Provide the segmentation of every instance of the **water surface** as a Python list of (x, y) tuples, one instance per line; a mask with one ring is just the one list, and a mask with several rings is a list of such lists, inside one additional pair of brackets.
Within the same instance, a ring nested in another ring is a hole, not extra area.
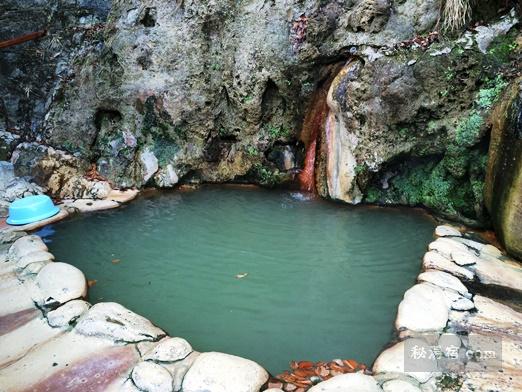
[(434, 223), (428, 216), (415, 210), (354, 207), (318, 200), (305, 200), (298, 194), (281, 191), (209, 186), (197, 191), (158, 193), (141, 198), (120, 209), (85, 215), (48, 227), (42, 232), (57, 260), (70, 263), (83, 270), (88, 279), (98, 281), (90, 290), (91, 302), (115, 301), (152, 320), (171, 335), (184, 337), (199, 351), (221, 351), (254, 359), (274, 374), (286, 369), (290, 360), (330, 360), (334, 358), (354, 358), (369, 365), (391, 337), (396, 310), (404, 292), (413, 284), (420, 269), (421, 257), (432, 236)]

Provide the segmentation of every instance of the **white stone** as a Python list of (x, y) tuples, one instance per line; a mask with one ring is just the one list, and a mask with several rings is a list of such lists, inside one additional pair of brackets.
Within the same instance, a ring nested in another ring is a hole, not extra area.
[(476, 251), (480, 252), (487, 245), (481, 242), (476, 241), (466, 238), (454, 238), (455, 241), (460, 243)]
[(197, 358), (201, 353), (194, 351), (182, 360), (171, 363), (164, 363), (163, 365), (170, 373), (173, 378), (173, 391), (177, 392), (181, 390), (183, 380), (186, 374)]
[(109, 199), (100, 200), (86, 199), (78, 199), (74, 200), (65, 200), (61, 203), (64, 206), (83, 213), (104, 210), (116, 208), (120, 206), (120, 203)]
[(429, 244), (428, 248), (432, 251), (436, 251), (445, 257), (450, 258), (452, 252), (457, 251), (467, 251), (468, 249), (465, 245), (453, 238), (442, 237)]
[(264, 392), (285, 392), (281, 389), (277, 388), (270, 388), (263, 391)]
[[(406, 351), (405, 341), (401, 341), (381, 353), (375, 361), (372, 368), (373, 373), (376, 375), (387, 373), (398, 374), (405, 374), (415, 379), (421, 383), (424, 383), (432, 377), (435, 374), (431, 372), (406, 372), (404, 367)], [(409, 341), (410, 347), (414, 347), (414, 345), (418, 345), (420, 347), (427, 347), (427, 342), (421, 339), (410, 339)]]
[(439, 253), (434, 251), (430, 251), (425, 254), (423, 260), (423, 265), (424, 269), (435, 269), (447, 272), (459, 278), (471, 281), (474, 277), (474, 273), (471, 271), (463, 267), (457, 265)]
[(268, 373), (258, 364), (250, 360), (227, 354), (214, 352), (209, 352), (200, 354), (186, 374), (182, 386), (183, 392), (201, 392), (205, 391), (220, 392), (258, 392), (263, 384), (268, 380)]
[(177, 361), (183, 359), (189, 355), (192, 351), (192, 347), (185, 339), (177, 337), (167, 337), (162, 340), (159, 343), (154, 349), (144, 355), (144, 360), (149, 360), (166, 362), (170, 362)]
[(161, 187), (172, 187), (179, 182), (179, 178), (172, 164), (168, 164), (165, 168), (160, 170), (156, 173), (155, 180), (157, 184)]
[(505, 305), (504, 305), (486, 297), (475, 295), (474, 301), (477, 312), (471, 314), (467, 321), (468, 326), (474, 329), (479, 328), (483, 330), (490, 331), (500, 330), (503, 334), (510, 335), (514, 337), (522, 338), (522, 314)]
[(451, 307), (453, 310), (462, 311), (468, 311), (474, 309), (475, 307), (474, 302), (469, 299), (462, 297), (452, 302)]
[(382, 388), (384, 392), (421, 392), (421, 390), (417, 387), (406, 381), (405, 381), (397, 379), (395, 380), (391, 380), (384, 383)]
[(29, 235), (20, 238), (15, 241), (11, 246), (8, 252), (8, 260), (16, 262), (20, 260), (24, 256), (34, 252), (42, 251), (46, 252), (48, 249), (44, 242), (43, 242), (39, 236), (33, 235)]
[(522, 291), (522, 269), (521, 264), (513, 260), (505, 259), (507, 260), (502, 260), (492, 257), (485, 258), (480, 258), (474, 266), (475, 273), (480, 282), (487, 285), (495, 285), (512, 289)]
[(44, 261), (40, 262), (35, 262), (31, 263), (24, 268), (24, 269), (18, 272), (18, 277), (23, 278), (29, 276), (38, 274), (42, 268), (46, 265), (50, 263), (50, 261)]
[(147, 183), (150, 178), (157, 172), (159, 167), (158, 164), (158, 160), (152, 151), (147, 147), (140, 155), (140, 160), (142, 164), (143, 180), (144, 183)]
[(103, 199), (107, 198), (111, 191), (111, 187), (109, 183), (106, 181), (92, 181), (91, 184), (90, 188), (86, 189), (86, 191), (84, 194), (85, 197), (90, 197), (94, 199)]
[(132, 371), (132, 380), (139, 389), (145, 392), (172, 392), (172, 377), (168, 371), (160, 365), (150, 362), (144, 361), (137, 364)]
[(422, 283), (414, 286), (405, 293), (403, 301), (399, 305), (398, 313), (395, 325), (398, 330), (406, 329), (417, 332), (440, 331), (446, 326), (449, 314), (448, 311), (448, 306), (442, 289), (427, 283)]
[(464, 251), (455, 251), (451, 253), (451, 258), (457, 265), (461, 266), (465, 266), (472, 265), (476, 264), (478, 257), (471, 253), (472, 252)]
[(47, 317), (48, 322), (50, 326), (55, 327), (64, 327), (70, 325), (70, 323), (77, 319), (90, 308), (91, 305), (87, 302), (82, 300), (73, 300), (68, 302), (56, 309), (52, 311), (48, 312)]
[(50, 252), (44, 251), (36, 251), (25, 255), (20, 258), (17, 263), (17, 268), (23, 269), (30, 264), (40, 262), (48, 262), (54, 260), (54, 256)]
[(487, 26), (478, 26), (474, 29), (477, 33), (475, 37), (479, 49), (482, 53), (486, 54), (489, 46), (497, 36), (501, 35), (505, 35), (512, 27), (518, 23), (518, 19), (512, 13), (511, 15), (494, 24)]
[(75, 331), (83, 335), (105, 337), (114, 341), (135, 342), (147, 340), (156, 340), (157, 338), (165, 335), (164, 331), (154, 325), (147, 319), (127, 309), (119, 304), (110, 302), (94, 304), (80, 319), (75, 327)]
[(139, 190), (135, 189), (128, 189), (126, 190), (112, 190), (109, 194), (106, 199), (112, 201), (120, 203), (126, 203), (134, 199), (139, 194)]
[(481, 255), (487, 255), (495, 257), (500, 257), (502, 256), (502, 252), (496, 247), (490, 244), (486, 244), (481, 250)]
[(466, 296), (470, 295), (468, 290), (460, 280), (454, 276), (448, 273), (442, 271), (436, 270), (429, 270), (420, 274), (417, 279), (420, 281), (428, 282), (438, 286), (442, 288), (446, 288), (451, 289), (461, 294)]
[(66, 218), (70, 214), (65, 208), (60, 208), (60, 211), (55, 215), (49, 218), (35, 222), (24, 225), (16, 226), (11, 226), (12, 229), (16, 231), (34, 231), (40, 228), (53, 223), (57, 222)]
[(36, 286), (39, 290), (39, 298), (34, 298), (38, 303), (43, 304), (64, 303), (68, 301), (86, 296), (87, 292), (87, 284), (84, 274), (77, 268), (69, 264), (58, 262), (53, 262), (42, 268), (35, 278), (35, 282)]
[(461, 236), (461, 232), (457, 229), (451, 226), (447, 225), (441, 225), (436, 227), (435, 232), (436, 236), (440, 237), (453, 236)]
[(326, 381), (321, 382), (309, 389), (309, 392), (345, 392), (349, 391), (366, 392), (382, 392), (382, 390), (375, 379), (371, 376), (365, 375), (361, 373), (350, 373), (336, 376)]

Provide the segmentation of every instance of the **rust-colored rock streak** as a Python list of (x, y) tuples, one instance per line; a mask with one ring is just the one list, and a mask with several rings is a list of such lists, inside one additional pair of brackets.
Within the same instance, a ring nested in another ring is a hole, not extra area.
[(327, 95), (330, 84), (329, 80), (316, 90), (312, 98), (310, 106), (305, 118), (301, 134), (301, 138), (304, 142), (306, 147), (304, 167), (299, 174), (298, 178), (301, 190), (307, 192), (316, 193), (315, 178), (315, 168), (318, 140), (323, 130), (328, 109), (327, 102)]
[(131, 346), (124, 346), (107, 349), (97, 354), (85, 359), (71, 364), (66, 368), (52, 374), (45, 379), (23, 390), (22, 392), (58, 392), (62, 391), (73, 392), (98, 392), (105, 391), (111, 383), (124, 374), (137, 360), (136, 350)]
[(24, 325), (35, 318), (36, 318), (39, 313), (39, 310), (35, 308), (29, 308), (31, 309), (26, 309), (13, 313), (2, 316), (0, 316), (0, 336), (4, 335)]

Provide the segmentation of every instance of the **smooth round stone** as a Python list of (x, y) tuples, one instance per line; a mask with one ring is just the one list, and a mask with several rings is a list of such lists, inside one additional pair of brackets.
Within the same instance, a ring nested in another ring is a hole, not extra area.
[(47, 304), (58, 302), (59, 303), (64, 303), (68, 301), (86, 296), (87, 292), (87, 284), (84, 274), (77, 268), (69, 264), (58, 262), (54, 262), (48, 264), (41, 269), (36, 277), (35, 281), (36, 285), (39, 289), (42, 303)]
[(172, 392), (172, 377), (168, 371), (160, 365), (154, 363), (152, 362), (144, 361), (137, 364), (133, 369), (131, 377), (136, 386), (141, 390), (145, 392)]
[(454, 276), (448, 273), (442, 271), (434, 270), (430, 270), (420, 274), (418, 277), (418, 281), (423, 281), (431, 283), (442, 288), (446, 288), (454, 290), (464, 295), (469, 295), (468, 290), (460, 280)]
[(461, 311), (468, 311), (474, 309), (475, 307), (474, 303), (470, 299), (464, 298), (463, 297), (456, 300), (451, 304), (451, 308), (454, 310)]
[(418, 332), (440, 331), (446, 326), (449, 315), (449, 309), (442, 289), (427, 283), (422, 283), (414, 286), (405, 293), (403, 301), (399, 305), (398, 313), (395, 325), (398, 330), (405, 329)]
[(83, 335), (109, 338), (114, 341), (137, 342), (157, 340), (160, 337), (165, 335), (164, 331), (154, 325), (147, 319), (129, 310), (118, 303), (107, 302), (93, 305), (86, 314), (82, 316), (75, 328), (75, 331)]
[(386, 392), (421, 392), (421, 390), (417, 387), (406, 381), (400, 380), (392, 380), (383, 384), (383, 391)]
[(459, 266), (450, 260), (446, 257), (435, 251), (429, 251), (424, 255), (423, 260), (423, 267), (426, 269), (434, 269), (446, 272), (451, 274), (459, 278), (467, 280), (473, 280), (474, 276), (473, 272), (463, 267)]
[(56, 309), (48, 313), (46, 317), (50, 326), (55, 327), (62, 327), (70, 325), (71, 322), (77, 319), (90, 308), (91, 305), (87, 302), (82, 300), (74, 300), (68, 302)]
[(446, 257), (450, 257), (452, 252), (457, 251), (467, 251), (468, 249), (466, 245), (451, 238), (441, 237), (436, 240), (428, 245), (429, 250), (436, 251)]
[(24, 256), (34, 252), (42, 251), (46, 252), (48, 249), (44, 242), (43, 242), (39, 236), (33, 235), (29, 235), (20, 238), (15, 241), (11, 246), (8, 252), (8, 259), (11, 261), (18, 261)]
[(441, 225), (436, 227), (435, 232), (436, 236), (440, 237), (451, 236), (461, 236), (461, 232), (455, 228), (448, 225)]
[(192, 351), (192, 347), (185, 339), (177, 337), (167, 337), (160, 341), (158, 345), (152, 350), (144, 355), (144, 360), (150, 360), (166, 362), (172, 362), (177, 361), (183, 359), (189, 355)]
[[(404, 341), (401, 341), (381, 353), (375, 361), (372, 370), (374, 374), (391, 373), (403, 373), (412, 377), (421, 383), (425, 383), (435, 374), (431, 372), (406, 372), (405, 369), (406, 355), (410, 355), (406, 352), (407, 348)], [(409, 347), (413, 347), (417, 345), (421, 347), (426, 347), (427, 343), (426, 341), (419, 339), (408, 339)]]
[(481, 253), (489, 255), (494, 257), (498, 257), (502, 256), (502, 252), (499, 249), (492, 245), (488, 244), (481, 248)]
[(309, 389), (309, 392), (345, 392), (349, 391), (366, 392), (382, 392), (382, 390), (375, 379), (371, 376), (365, 375), (361, 373), (352, 373), (350, 374), (345, 374), (336, 376), (326, 381), (324, 381), (316, 385)]
[(476, 256), (469, 252), (465, 251), (455, 251), (451, 253), (451, 258), (454, 262), (460, 266), (465, 266), (472, 265), (476, 264), (478, 258)]
[(221, 392), (258, 392), (263, 384), (268, 380), (268, 373), (259, 365), (251, 360), (227, 354), (215, 352), (207, 352), (199, 355), (185, 376), (182, 386), (183, 392), (200, 392), (204, 391)]
[(26, 267), (28, 265), (33, 263), (42, 262), (48, 262), (54, 260), (54, 254), (53, 256), (50, 252), (44, 251), (36, 251), (25, 255), (20, 258), (17, 263), (17, 268), (22, 269)]

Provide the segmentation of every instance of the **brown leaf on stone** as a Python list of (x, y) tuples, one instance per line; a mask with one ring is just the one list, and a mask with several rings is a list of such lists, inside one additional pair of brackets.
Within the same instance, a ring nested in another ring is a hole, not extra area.
[(358, 363), (354, 360), (352, 359), (348, 359), (350, 360), (343, 360), (344, 364), (351, 369), (356, 369), (358, 367)]
[(312, 368), (314, 366), (313, 362), (309, 361), (301, 361), (299, 362), (298, 363), (298, 367), (301, 369), (305, 369)]
[(300, 378), (305, 378), (313, 376), (315, 374), (314, 370), (310, 368), (311, 369), (297, 369), (292, 373), (296, 376)]

